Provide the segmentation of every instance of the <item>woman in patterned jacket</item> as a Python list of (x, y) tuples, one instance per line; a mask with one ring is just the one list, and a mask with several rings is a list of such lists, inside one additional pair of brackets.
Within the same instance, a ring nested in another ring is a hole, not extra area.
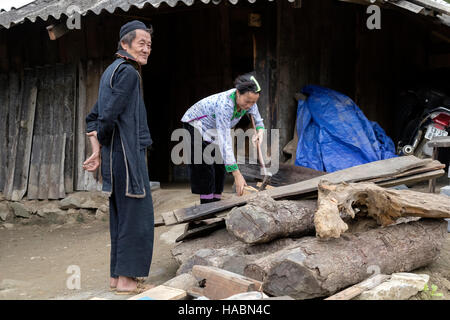
[[(237, 124), (244, 114), (248, 113), (253, 116), (257, 132), (252, 139), (253, 143), (261, 144), (263, 137), (264, 125), (256, 103), (260, 95), (261, 89), (259, 84), (253, 75), (247, 74), (236, 77), (235, 88), (209, 96), (199, 101), (187, 110), (181, 120), (184, 127), (191, 133), (191, 162), (190, 166), (191, 176), (191, 189), (193, 194), (199, 194), (201, 204), (220, 200), (224, 186), (226, 172), (233, 174), (237, 195), (242, 195), (246, 182), (239, 170), (233, 151), (231, 129)], [(213, 150), (210, 155), (215, 159), (212, 164), (204, 159), (203, 152), (211, 143), (216, 144), (221, 155), (215, 155)], [(196, 150), (202, 153), (201, 157), (194, 155)], [(196, 140), (197, 136), (202, 138)]]

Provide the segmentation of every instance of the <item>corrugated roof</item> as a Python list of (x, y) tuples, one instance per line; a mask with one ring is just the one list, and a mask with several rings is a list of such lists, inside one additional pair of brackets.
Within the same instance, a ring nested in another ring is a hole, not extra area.
[(23, 6), (35, 1), (36, 0), (2, 0), (0, 4), (0, 11), (8, 11), (12, 9), (13, 8), (17, 9)]
[[(9, 11), (0, 12), (0, 26), (7, 28), (25, 21), (26, 19), (34, 23), (38, 17), (46, 21), (50, 16), (60, 20), (61, 15), (71, 16), (75, 11), (84, 16), (90, 11), (98, 15), (104, 10), (110, 13), (112, 13), (119, 8), (126, 12), (132, 7), (141, 9), (145, 6), (150, 5), (154, 7), (159, 7), (161, 3), (166, 3), (173, 8), (180, 2), (190, 6), (196, 1), (200, 1), (206, 4), (210, 3), (217, 4), (222, 0), (80, 0), (76, 1), (70, 0), (37, 0), (17, 9), (13, 9)], [(235, 4), (240, 0), (228, 0), (231, 4)], [(257, 0), (247, 0), (252, 4)], [(287, 0), (292, 3), (295, 0)]]

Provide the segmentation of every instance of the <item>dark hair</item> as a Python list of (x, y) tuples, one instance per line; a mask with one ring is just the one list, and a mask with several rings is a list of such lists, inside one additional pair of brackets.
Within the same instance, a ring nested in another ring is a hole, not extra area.
[[(129, 46), (131, 47), (132, 40), (133, 41), (136, 37), (136, 30), (133, 30), (123, 36), (119, 41), (117, 50), (124, 50), (124, 49), (121, 45), (122, 41), (123, 42)], [(152, 37), (153, 31), (153, 29), (151, 25), (150, 25), (145, 31), (149, 33)]]
[(261, 90), (259, 84), (256, 79), (254, 75), (251, 73), (246, 73), (248, 74), (241, 75), (236, 78), (234, 82), (235, 87), (239, 92), (240, 94), (244, 94), (247, 92), (260, 93)]

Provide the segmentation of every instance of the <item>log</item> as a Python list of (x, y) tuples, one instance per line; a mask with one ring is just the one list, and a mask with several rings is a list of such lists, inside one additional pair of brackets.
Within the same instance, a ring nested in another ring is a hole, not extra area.
[(260, 291), (262, 286), (261, 282), (235, 273), (215, 267), (207, 266), (195, 265), (192, 270), (192, 274), (202, 285), (204, 295), (210, 299), (217, 300), (226, 298), (239, 293), (254, 291)]
[[(266, 274), (263, 269), (263, 291), (274, 296), (287, 295), (297, 299), (308, 299), (329, 296), (349, 286), (360, 282), (368, 277), (374, 271), (384, 274), (390, 274), (398, 272), (407, 272), (427, 265), (432, 262), (438, 257), (443, 244), (447, 236), (447, 222), (442, 219), (423, 219), (419, 221), (380, 228), (361, 233), (344, 235), (340, 238), (326, 241), (318, 238), (304, 237), (297, 247), (286, 249), (271, 255), (272, 259), (265, 259), (272, 262), (270, 269)], [(255, 278), (245, 271), (244, 275)]]
[(361, 212), (376, 220), (378, 224), (385, 226), (394, 223), (399, 217), (450, 218), (450, 198), (442, 195), (425, 193), (409, 190), (404, 190), (386, 189), (378, 186), (372, 183), (352, 183), (332, 184), (324, 181), (319, 185), (318, 208), (314, 218), (316, 233), (317, 237), (327, 238), (332, 237), (337, 238), (349, 228), (346, 223), (342, 220), (341, 215), (355, 217), (356, 212)]
[(266, 244), (252, 245), (248, 245), (238, 240), (232, 235), (224, 229), (220, 229), (207, 237), (194, 239), (189, 241), (180, 243), (172, 249), (172, 254), (180, 266), (177, 271), (177, 275), (191, 271), (194, 265), (204, 265), (216, 267), (240, 274), (244, 274), (244, 268), (249, 264), (265, 255), (283, 249), (296, 241), (290, 238), (278, 239)]
[(265, 243), (278, 238), (287, 237), (300, 237), (314, 232), (314, 214), (317, 208), (316, 201), (312, 200), (292, 201), (276, 201), (267, 195), (263, 195), (252, 200), (245, 206), (233, 208), (226, 219), (225, 223), (228, 231), (241, 241), (250, 244)]

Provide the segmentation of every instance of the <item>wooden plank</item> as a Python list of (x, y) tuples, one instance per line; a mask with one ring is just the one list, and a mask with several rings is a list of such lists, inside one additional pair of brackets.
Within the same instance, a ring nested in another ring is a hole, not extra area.
[(78, 104), (76, 107), (76, 159), (75, 163), (76, 171), (75, 186), (76, 191), (85, 190), (84, 182), (85, 180), (84, 176), (85, 172), (82, 167), (82, 165), (85, 160), (85, 125), (86, 93), (86, 68), (83, 62), (79, 62), (78, 67)]
[(225, 270), (210, 266), (194, 265), (192, 269), (192, 275), (198, 280), (204, 284), (203, 293), (206, 297), (216, 300), (226, 298), (235, 294), (252, 291), (261, 291), (262, 287), (262, 282), (250, 278)]
[(43, 141), (41, 153), (38, 185), (39, 185), (38, 199), (44, 200), (48, 198), (49, 193), (50, 179), (51, 175), (50, 171), (51, 161), (54, 145), (54, 140), (53, 133), (55, 124), (54, 121), (54, 115), (53, 94), (54, 76), (55, 72), (53, 66), (48, 66), (43, 69), (45, 74), (41, 89), (41, 93), (44, 97), (43, 99), (44, 103), (43, 104), (42, 121), (41, 125), (43, 128)]
[(66, 65), (64, 72), (64, 131), (66, 135), (64, 161), (64, 187), (66, 192), (69, 193), (73, 192), (74, 188), (74, 169), (75, 165), (74, 146), (75, 116), (75, 101), (76, 83), (75, 79), (76, 75), (76, 67), (73, 65)]
[[(426, 165), (432, 159), (421, 159), (411, 156), (399, 157), (377, 161), (345, 169), (294, 184), (261, 191), (275, 199), (292, 196), (306, 195), (317, 191), (318, 182), (323, 179), (334, 183), (345, 182), (354, 182), (363, 181), (380, 177), (387, 177), (415, 168)], [(192, 207), (179, 209), (162, 214), (163, 217), (170, 217), (175, 216), (176, 219), (169, 219), (170, 223), (172, 224), (204, 219), (214, 214), (237, 206), (244, 205), (253, 195), (245, 195), (240, 197), (236, 197), (216, 202), (203, 204)]]
[(64, 92), (64, 65), (58, 64), (53, 68), (54, 82), (51, 88), (53, 92), (51, 103), (53, 112), (52, 115), (53, 129), (51, 133), (53, 141), (53, 146), (50, 158), (49, 167), (50, 168), (49, 175), (49, 180), (48, 199), (59, 199), (60, 197), (61, 164), (62, 161), (61, 156), (65, 150), (62, 150), (63, 144), (62, 138), (63, 130), (63, 117), (64, 119), (63, 110), (64, 112), (63, 106), (64, 100), (63, 96)]
[(129, 298), (128, 300), (179, 300), (185, 298), (187, 295), (186, 291), (181, 289), (171, 287), (162, 285), (160, 285), (142, 293)]
[(409, 0), (409, 1), (418, 5), (432, 10), (442, 14), (449, 15), (450, 15), (450, 4), (442, 4), (435, 1), (429, 0)]
[[(327, 173), (321, 171), (315, 170), (310, 168), (281, 163), (277, 172), (273, 174), (271, 179), (270, 184), (275, 187), (294, 183), (310, 179), (316, 177), (325, 175)], [(246, 160), (246, 164), (239, 164), (239, 168), (242, 174), (246, 180), (251, 180), (255, 179), (262, 180), (261, 169), (260, 165), (256, 164), (251, 164)]]
[[(244, 195), (240, 197), (234, 197), (232, 198), (210, 203), (202, 204), (192, 207), (187, 208), (179, 209), (162, 214), (164, 220), (172, 214), (175, 218), (176, 223), (182, 223), (190, 221), (200, 220), (209, 217), (214, 214), (234, 207), (246, 204), (247, 202), (254, 195)], [(174, 225), (174, 219), (169, 219), (170, 223)]]
[(415, 168), (422, 166), (432, 161), (429, 159), (420, 159), (414, 156), (409, 156), (405, 157), (397, 157), (389, 159), (376, 161), (338, 171), (322, 176), (298, 183), (280, 187), (264, 191), (275, 199), (296, 195), (316, 190), (319, 182), (323, 179), (333, 183), (346, 182), (353, 182), (364, 181), (376, 178), (387, 177)]
[[(7, 74), (0, 74), (0, 88), (3, 88), (0, 91), (0, 150), (7, 150), (7, 130), (6, 132), (7, 124), (8, 108), (9, 102), (8, 87), (9, 87)], [(2, 151), (4, 152), (0, 152), (0, 192), (3, 191), (6, 179), (7, 156), (7, 152)]]
[(403, 184), (411, 184), (419, 182), (437, 178), (445, 174), (445, 170), (441, 169), (442, 170), (437, 170), (420, 174), (410, 176), (394, 180), (377, 183), (377, 185), (384, 187), (390, 187)]
[(349, 300), (357, 296), (363, 292), (374, 288), (380, 284), (390, 279), (390, 275), (376, 274), (363, 281), (344, 290), (323, 300)]
[(158, 217), (154, 219), (154, 227), (157, 227), (165, 225), (164, 220), (162, 217)]
[(176, 217), (173, 212), (174, 211), (168, 211), (170, 212), (165, 212), (161, 214), (163, 220), (166, 226), (167, 225), (171, 225), (179, 223)]
[(196, 238), (199, 237), (208, 235), (215, 231), (225, 227), (225, 218), (224, 220), (223, 218), (218, 221), (195, 228), (194, 229), (188, 230), (176, 239), (175, 242), (178, 242)]
[(58, 193), (58, 199), (62, 199), (66, 197), (65, 184), (64, 172), (65, 168), (64, 168), (66, 144), (66, 133), (64, 133), (57, 137), (61, 140), (60, 144), (61, 146), (60, 150), (61, 150), (58, 158), (59, 162), (59, 170)]
[(20, 140), (18, 148), (19, 150), (18, 161), (20, 157), (20, 162), (16, 162), (16, 166), (22, 165), (17, 169), (14, 181), (14, 186), (11, 197), (11, 201), (18, 201), (22, 199), (27, 191), (27, 187), (29, 174), (31, 151), (33, 136), (35, 113), (36, 108), (37, 92), (36, 79), (34, 71), (25, 73), (25, 90), (23, 102), (23, 107), (21, 119), (21, 125)]
[(395, 6), (397, 6), (403, 9), (405, 9), (412, 12), (416, 14), (422, 13), (425, 10), (424, 7), (417, 5), (408, 1), (401, 0), (394, 2), (390, 1), (389, 3)]
[(445, 168), (445, 164), (440, 163), (438, 160), (434, 160), (424, 166), (405, 171), (405, 172), (396, 175), (391, 177), (378, 178), (374, 179), (366, 180), (366, 182), (372, 182), (376, 183), (387, 182), (392, 180), (396, 180), (401, 178), (410, 176), (415, 175), (421, 173), (429, 172)]
[(34, 123), (31, 156), (29, 172), (27, 192), (27, 197), (29, 200), (38, 199), (39, 187), (39, 178), (41, 159), (43, 141), (44, 141), (43, 134), (44, 136), (43, 127), (44, 100), (43, 83), (45, 80), (45, 73), (44, 68), (36, 68), (37, 84), (37, 98), (35, 110), (35, 118)]
[(30, 163), (30, 167), (28, 183), (27, 192), (27, 198), (30, 200), (38, 199), (39, 185), (39, 177), (40, 159), (43, 141), (43, 136), (35, 134), (33, 138), (32, 150)]
[(19, 142), (21, 107), (22, 109), (22, 91), (23, 83), (19, 74), (14, 72), (10, 74), (9, 98), (8, 119), (8, 146), (6, 151), (8, 155), (8, 158), (6, 174), (6, 180), (3, 192), (6, 199), (11, 200), (14, 183), (14, 176), (16, 168), (17, 148)]

